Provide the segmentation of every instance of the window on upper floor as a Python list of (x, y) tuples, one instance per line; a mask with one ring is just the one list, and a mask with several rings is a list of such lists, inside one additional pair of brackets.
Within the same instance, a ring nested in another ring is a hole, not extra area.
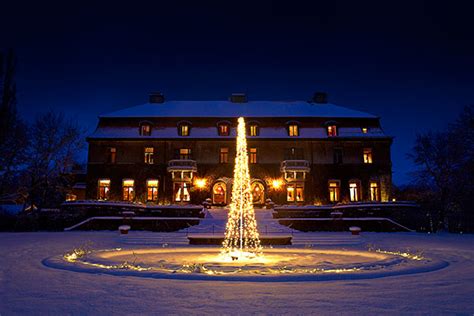
[(220, 149), (219, 158), (219, 162), (222, 163), (228, 163), (229, 161), (229, 148), (227, 147), (221, 147)]
[(336, 202), (340, 201), (340, 181), (338, 180), (329, 180), (328, 182), (329, 198), (330, 202)]
[(249, 136), (258, 136), (259, 134), (259, 125), (255, 123), (250, 123), (249, 128)]
[(191, 127), (191, 123), (187, 121), (180, 121), (182, 122), (178, 122), (177, 126), (178, 130), (178, 135), (181, 136), (188, 136), (190, 135)]
[(367, 127), (362, 127), (361, 130), (363, 134), (367, 134), (369, 130)]
[(334, 148), (333, 155), (333, 163), (336, 164), (342, 164), (343, 162), (343, 152), (342, 148)]
[(373, 148), (364, 148), (363, 151), (363, 162), (367, 164), (371, 164), (373, 162), (372, 149)]
[(107, 163), (116, 163), (116, 153), (117, 155), (116, 148), (114, 147), (111, 147), (107, 148)]
[(151, 124), (147, 123), (143, 123), (140, 125), (140, 129), (139, 131), (141, 136), (151, 136)]
[(154, 148), (152, 147), (145, 147), (144, 152), (144, 162), (147, 164), (153, 164), (154, 162)]
[(218, 135), (221, 136), (229, 136), (230, 134), (230, 124), (226, 122), (223, 122), (218, 124)]
[(327, 133), (328, 137), (333, 137), (338, 136), (338, 133), (337, 126), (333, 124), (334, 125), (328, 125), (327, 128)]
[(257, 148), (250, 148), (249, 151), (249, 162), (252, 164), (256, 164), (257, 162)]
[(299, 136), (299, 125), (295, 123), (290, 123), (288, 126), (288, 136), (292, 137), (296, 137)]
[(192, 159), (191, 153), (191, 149), (189, 148), (183, 148), (179, 149), (179, 159), (185, 160)]

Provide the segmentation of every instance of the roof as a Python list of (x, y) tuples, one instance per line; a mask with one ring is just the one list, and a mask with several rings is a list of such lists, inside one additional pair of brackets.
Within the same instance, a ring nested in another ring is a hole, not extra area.
[(313, 103), (305, 101), (251, 101), (244, 103), (235, 103), (228, 101), (166, 101), (163, 103), (148, 103), (123, 109), (99, 116), (102, 118), (142, 118), (165, 117), (246, 117), (316, 117), (339, 118), (377, 118), (377, 116), (367, 113), (347, 108), (329, 103)]

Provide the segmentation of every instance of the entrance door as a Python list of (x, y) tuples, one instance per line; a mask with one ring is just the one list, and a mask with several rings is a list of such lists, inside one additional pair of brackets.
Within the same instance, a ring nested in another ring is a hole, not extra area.
[(264, 204), (265, 202), (265, 193), (263, 184), (257, 181), (256, 181), (252, 183), (251, 188), (253, 204)]
[(220, 204), (225, 205), (226, 203), (226, 184), (223, 182), (218, 182), (214, 184), (212, 192), (213, 194), (213, 204)]

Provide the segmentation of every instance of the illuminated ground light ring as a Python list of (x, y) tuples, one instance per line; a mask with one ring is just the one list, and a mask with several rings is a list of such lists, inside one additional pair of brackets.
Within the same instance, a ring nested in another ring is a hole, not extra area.
[[(434, 271), (447, 267), (450, 263), (437, 259), (421, 258), (405, 253), (362, 251), (352, 251), (309, 249), (265, 249), (265, 256), (269, 261), (274, 256), (281, 258), (285, 256), (297, 256), (300, 262), (302, 256), (307, 256), (308, 261), (315, 256), (334, 255), (352, 257), (350, 256), (371, 257), (379, 255), (383, 256), (371, 261), (334, 264), (321, 262), (315, 265), (301, 265), (277, 263), (273, 264), (247, 263), (243, 265), (239, 263), (206, 262), (192, 261), (195, 256), (202, 257), (219, 255), (219, 250), (211, 248), (178, 248), (174, 249), (164, 248), (144, 248), (140, 249), (115, 249), (95, 251), (84, 257), (65, 260), (64, 255), (54, 256), (43, 260), (43, 264), (47, 267), (85, 273), (164, 279), (223, 281), (276, 282), (321, 281), (367, 279), (423, 273)], [(190, 262), (177, 262), (155, 259), (160, 258), (172, 257), (177, 255), (187, 257)], [(129, 260), (113, 260), (114, 257), (128, 256), (134, 253), (137, 257), (136, 263)], [(154, 260), (152, 264), (147, 264), (145, 259), (148, 255), (148, 260)]]

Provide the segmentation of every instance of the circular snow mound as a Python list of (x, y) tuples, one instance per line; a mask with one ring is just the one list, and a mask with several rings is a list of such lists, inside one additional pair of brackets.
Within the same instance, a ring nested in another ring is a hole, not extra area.
[(426, 258), (405, 253), (382, 251), (311, 249), (282, 248), (278, 249), (264, 249), (264, 254), (253, 258), (242, 258), (235, 260), (220, 254), (220, 249), (214, 248), (141, 248), (139, 249), (113, 249), (84, 252), (75, 252), (61, 256), (56, 256), (43, 260), (43, 264), (49, 267), (89, 273), (102, 273), (123, 276), (131, 276), (166, 279), (206, 280), (247, 281), (318, 281), (352, 279), (363, 279), (428, 272), (444, 268), (449, 264), (445, 261)]

